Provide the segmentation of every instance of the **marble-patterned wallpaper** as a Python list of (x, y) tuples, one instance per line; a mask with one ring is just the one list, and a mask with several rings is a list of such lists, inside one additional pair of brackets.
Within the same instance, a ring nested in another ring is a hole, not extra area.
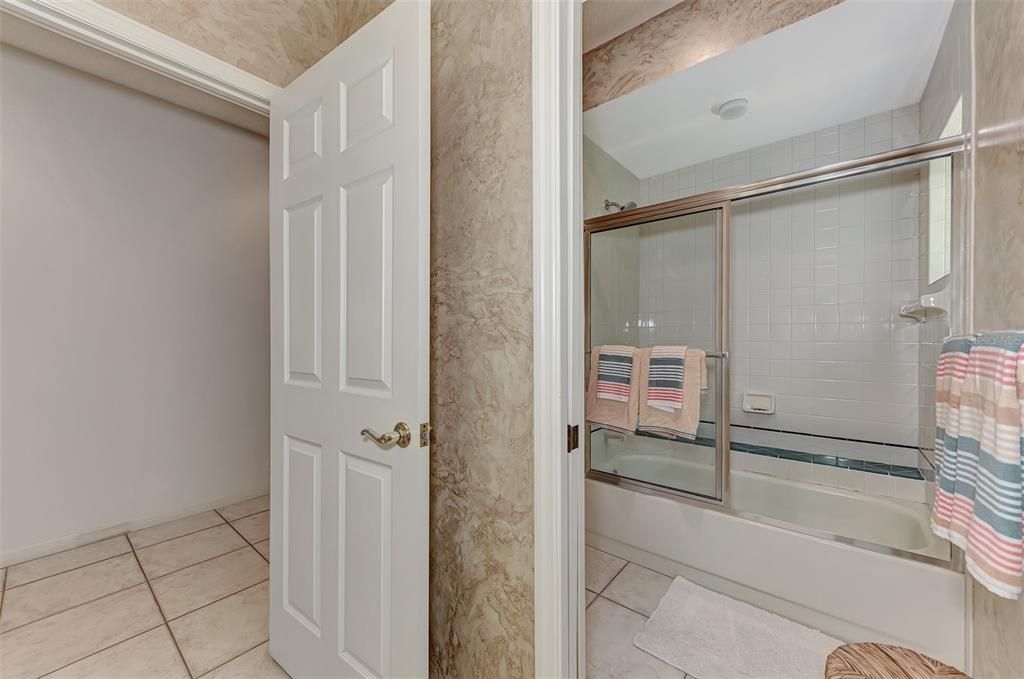
[(436, 435), (431, 462), (431, 675), (438, 677), (520, 677), (533, 675), (533, 499), (531, 33), (531, 9), (528, 0), (432, 0), (432, 78), (431, 265), (432, 331), (431, 417)]
[(835, 5), (842, 0), (687, 0), (583, 55), (583, 109), (587, 110), (628, 93), (665, 76), (684, 69)]
[(336, 41), (338, 45), (353, 34), (385, 8), (393, 2), (393, 0), (337, 0), (337, 26)]
[[(170, 0), (97, 0), (100, 4), (277, 85), (286, 85), (337, 45), (339, 0)], [(357, 0), (361, 5), (371, 0)]]
[(1014, 0), (978, 0), (975, 10), (977, 148), (975, 158), (975, 277), (974, 322), (977, 329), (1024, 328), (1024, 88), (1020, 87), (1021, 72), (1024, 67), (1024, 3)]
[[(431, 419), (434, 439), (431, 464), (430, 607), (430, 671), (432, 677), (524, 677), (533, 675), (533, 489), (531, 18), (530, 0), (432, 0), (431, 110)], [(339, 0), (339, 41), (367, 22), (392, 0)]]
[[(1024, 90), (1020, 86), (1021, 71), (1024, 66), (1024, 3), (1017, 0), (975, 0), (975, 78), (976, 110), (975, 131), (977, 143), (974, 161), (974, 327), (979, 330), (1013, 328), (1024, 328)], [(1010, 679), (1024, 676), (1024, 600), (1012, 601), (999, 598), (974, 582), (973, 589), (973, 676), (977, 679)]]

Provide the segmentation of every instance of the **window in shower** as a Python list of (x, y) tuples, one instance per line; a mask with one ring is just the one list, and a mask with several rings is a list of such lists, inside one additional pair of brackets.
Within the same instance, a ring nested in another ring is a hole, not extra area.
[[(929, 201), (928, 208), (928, 235), (927, 283), (929, 287), (939, 282), (950, 273), (951, 268), (952, 212), (951, 201), (947, 199), (946, 192), (952, 185), (952, 169), (948, 159), (941, 158), (930, 161), (927, 168)], [(955, 103), (944, 128), (940, 134), (940, 139), (960, 134), (963, 130), (963, 100), (961, 96)]]
[(722, 209), (712, 209), (641, 224), (592, 232), (587, 235), (589, 298), (589, 350), (605, 345), (624, 345), (640, 348), (659, 346), (684, 346), (707, 351), (707, 388), (701, 392), (699, 421), (696, 439), (692, 441), (635, 433), (622, 433), (597, 425), (589, 425), (589, 465), (592, 472), (616, 479), (640, 481), (671, 492), (683, 492), (721, 500), (725, 481), (721, 460), (724, 443), (718, 427), (719, 389), (722, 383), (721, 362), (724, 339), (719, 317), (722, 295), (724, 225)]

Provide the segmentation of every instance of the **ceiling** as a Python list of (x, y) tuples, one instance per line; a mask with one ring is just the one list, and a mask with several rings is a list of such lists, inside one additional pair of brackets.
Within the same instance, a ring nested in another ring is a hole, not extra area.
[[(918, 102), (923, 92), (954, 0), (847, 0), (842, 3), (585, 112), (583, 133), (639, 178), (643, 178)], [(748, 113), (737, 120), (724, 121), (711, 112), (715, 105), (740, 96), (750, 101)]]
[(585, 0), (582, 6), (582, 15), (583, 53), (587, 52), (618, 36), (678, 4), (682, 0)]

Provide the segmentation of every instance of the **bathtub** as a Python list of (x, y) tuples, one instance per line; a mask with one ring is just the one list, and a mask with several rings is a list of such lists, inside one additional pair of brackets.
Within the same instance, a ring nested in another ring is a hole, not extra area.
[[(912, 647), (963, 669), (966, 662), (966, 594), (963, 574), (933, 562), (948, 558), (949, 545), (931, 535), (925, 505), (743, 471), (731, 472), (732, 511), (654, 494), (592, 478), (586, 484), (586, 543), (658, 571), (687, 578), (715, 590), (818, 629), (846, 641), (879, 641)], [(689, 487), (710, 482), (699, 475), (713, 475), (711, 464), (621, 451), (612, 462), (617, 473), (626, 477), (656, 479), (671, 487), (685, 479)], [(846, 542), (826, 538), (826, 533), (845, 537)], [(885, 552), (887, 547), (907, 553), (901, 556)]]
[[(731, 506), (736, 512), (842, 537), (860, 542), (914, 553), (940, 560), (949, 560), (950, 545), (930, 532), (928, 505), (882, 497), (810, 483), (804, 483), (746, 471), (732, 471), (731, 476)], [(630, 479), (656, 478), (664, 485), (671, 488), (714, 488), (714, 470), (709, 460), (707, 464), (647, 454), (620, 454), (608, 465), (615, 474)]]

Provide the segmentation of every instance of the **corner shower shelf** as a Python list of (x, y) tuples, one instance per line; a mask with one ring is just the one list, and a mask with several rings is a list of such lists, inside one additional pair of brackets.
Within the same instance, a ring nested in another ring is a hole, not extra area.
[(904, 305), (900, 309), (900, 316), (911, 318), (921, 323), (946, 317), (948, 313), (949, 301), (949, 292), (947, 287), (934, 293), (927, 293), (921, 296), (919, 301)]

